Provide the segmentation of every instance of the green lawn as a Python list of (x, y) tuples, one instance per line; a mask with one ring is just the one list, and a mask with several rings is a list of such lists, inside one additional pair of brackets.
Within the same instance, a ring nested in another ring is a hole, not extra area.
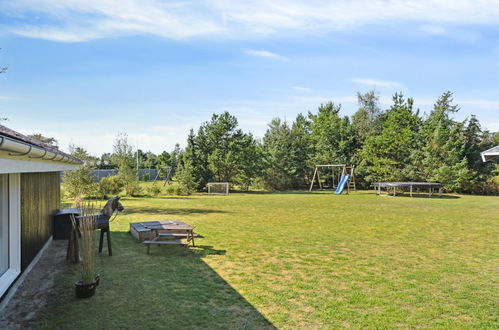
[[(499, 197), (456, 196), (445, 198), (376, 197), (373, 192), (358, 192), (350, 195), (337, 196), (330, 193), (233, 194), (229, 196), (211, 196), (136, 198), (122, 199), (127, 211), (112, 224), (115, 256), (109, 257), (105, 254), (97, 258), (102, 280), (95, 297), (85, 300), (73, 299), (72, 283), (79, 277), (74, 271), (67, 272), (59, 283), (60, 296), (53, 306), (47, 307), (41, 326), (47, 328), (193, 328), (335, 328), (339, 327), (368, 328), (498, 328)], [(181, 247), (153, 246), (150, 254), (128, 234), (130, 222), (163, 219), (178, 219), (197, 226), (196, 231), (205, 237), (196, 241), (200, 247), (187, 249)]]

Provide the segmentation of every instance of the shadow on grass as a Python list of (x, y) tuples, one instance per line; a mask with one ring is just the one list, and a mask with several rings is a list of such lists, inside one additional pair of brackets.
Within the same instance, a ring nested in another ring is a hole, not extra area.
[(226, 250), (218, 250), (203, 244), (198, 239), (199, 246), (187, 248), (183, 246), (151, 246), (150, 254), (146, 254), (146, 246), (135, 241), (128, 232), (112, 232), (113, 256), (109, 257), (106, 251), (97, 257), (97, 270), (102, 276), (94, 298), (77, 300), (74, 296), (73, 283), (79, 276), (75, 267), (69, 267), (58, 287), (59, 293), (56, 300), (44, 311), (40, 326), (45, 329), (64, 328), (86, 329), (107, 328), (147, 329), (162, 328), (189, 329), (196, 328), (210, 329), (215, 328), (276, 329), (250, 302), (213, 270), (202, 258), (224, 258)]
[(162, 199), (171, 200), (178, 200), (183, 199), (181, 200), (188, 199), (192, 199), (192, 197), (186, 196), (176, 196), (173, 195), (169, 196), (161, 195), (159, 196), (147, 196), (146, 198)]
[(380, 196), (382, 197), (401, 197), (410, 198), (431, 199), (458, 199), (462, 198), (459, 196), (442, 194), (444, 195), (440, 196), (438, 194), (430, 196), (426, 193), (413, 193), (412, 197), (411, 198), (410, 193), (404, 192), (397, 192), (395, 196), (388, 194), (385, 193)]
[(124, 214), (129, 215), (137, 213), (141, 214), (166, 215), (187, 215), (195, 213), (196, 214), (224, 213), (227, 213), (227, 211), (219, 210), (208, 209), (188, 208), (166, 208), (144, 207), (125, 207)]
[[(297, 191), (232, 191), (229, 193), (234, 194), (238, 194), (245, 195), (243, 194), (256, 195), (274, 195), (283, 194), (287, 195), (300, 194), (309, 194), (318, 193), (318, 191), (314, 191), (310, 192), (304, 190), (300, 191), (299, 190)], [(320, 192), (324, 194), (324, 191)]]

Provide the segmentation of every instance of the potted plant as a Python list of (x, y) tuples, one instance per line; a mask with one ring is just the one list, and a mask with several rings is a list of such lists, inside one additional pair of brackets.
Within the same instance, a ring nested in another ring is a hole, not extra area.
[(87, 298), (93, 296), (100, 279), (99, 275), (95, 271), (95, 255), (93, 249), (93, 234), (96, 227), (98, 215), (94, 210), (94, 206), (88, 203), (87, 207), (81, 207), (80, 216), (76, 217), (72, 216), (72, 220), (74, 228), (78, 228), (80, 234), (79, 245), (80, 253), (81, 279), (75, 282), (75, 293), (78, 298)]

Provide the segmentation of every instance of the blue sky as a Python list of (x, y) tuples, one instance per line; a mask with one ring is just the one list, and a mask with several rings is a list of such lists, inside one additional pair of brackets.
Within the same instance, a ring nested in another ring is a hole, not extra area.
[(415, 106), (428, 113), (438, 95), (448, 90), (455, 92), (455, 102), (462, 106), (457, 118), (461, 120), (475, 113), (485, 128), (499, 131), (499, 1), (481, 0), (359, 1), (253, 1), (63, 0), (0, 1), (0, 64), (9, 65), (8, 73), (0, 75), (0, 116), (9, 118), (7, 126), (25, 133), (40, 132), (58, 139), (63, 150), (70, 143), (83, 146), (95, 155), (111, 150), (116, 133), (126, 131), (132, 143), (142, 149), (157, 152), (172, 149), (175, 143), (184, 144), (188, 130), (209, 119), (212, 113), (226, 110), (237, 116), (241, 127), (259, 137), (263, 136), (268, 122), (276, 116), (292, 120), (300, 112), (315, 111), (320, 104), (330, 100), (342, 104), (344, 115), (351, 115), (357, 108), (355, 94), (374, 88), (380, 93), (383, 108), (389, 107), (392, 93), (399, 91), (415, 99)]

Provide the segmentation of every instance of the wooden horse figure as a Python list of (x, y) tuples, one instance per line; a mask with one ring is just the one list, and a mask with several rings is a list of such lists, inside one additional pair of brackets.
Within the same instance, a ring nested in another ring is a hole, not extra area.
[(124, 210), (123, 206), (120, 202), (120, 197), (114, 197), (109, 199), (101, 211), (101, 212), (97, 219), (97, 229), (100, 229), (99, 253), (102, 253), (104, 233), (106, 233), (107, 238), (108, 252), (109, 256), (112, 256), (112, 246), (110, 232), (110, 220), (112, 216), (116, 210), (120, 212)]

